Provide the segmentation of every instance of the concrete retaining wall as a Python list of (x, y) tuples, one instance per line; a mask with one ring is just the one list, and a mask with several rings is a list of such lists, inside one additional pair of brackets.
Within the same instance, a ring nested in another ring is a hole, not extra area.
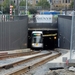
[(28, 28), (58, 28), (58, 27), (57, 23), (29, 23), (28, 26)]
[[(60, 48), (69, 49), (70, 49), (70, 45), (71, 35), (71, 30), (72, 20), (72, 16), (59, 15), (58, 18), (58, 36), (60, 39)], [(75, 36), (71, 39), (73, 39), (72, 43), (73, 42), (72, 46), (73, 44), (72, 48), (74, 48), (75, 46), (75, 39), (74, 41), (75, 37)], [(75, 28), (73, 34), (73, 36), (75, 32)], [(75, 25), (75, 20), (74, 23)]]
[(24, 19), (15, 21), (5, 22), (0, 22), (0, 51), (8, 50), (21, 49), (27, 48), (27, 37), (28, 33), (27, 35), (28, 31), (28, 20), (26, 16)]

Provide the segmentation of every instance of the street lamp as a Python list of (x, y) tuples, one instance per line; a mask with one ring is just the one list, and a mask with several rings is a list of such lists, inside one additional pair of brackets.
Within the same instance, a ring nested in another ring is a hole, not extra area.
[(74, 1), (74, 12), (75, 10), (75, 0)]
[(49, 0), (50, 6), (50, 11), (52, 8), (52, 0)]
[(67, 6), (65, 4), (65, 16), (67, 13)]
[(19, 15), (19, 0), (17, 0), (17, 15)]
[(49, 1), (50, 6), (51, 5), (50, 0)]
[(26, 1), (26, 16), (27, 14), (27, 0)]
[(2, 4), (1, 8), (2, 14), (3, 16), (3, 0), (2, 0)]
[(73, 42), (74, 30), (74, 26), (75, 14), (75, 0), (74, 0), (74, 4), (73, 8), (74, 10), (72, 12), (72, 19), (71, 32), (71, 37), (70, 50), (70, 62), (71, 62), (73, 54)]

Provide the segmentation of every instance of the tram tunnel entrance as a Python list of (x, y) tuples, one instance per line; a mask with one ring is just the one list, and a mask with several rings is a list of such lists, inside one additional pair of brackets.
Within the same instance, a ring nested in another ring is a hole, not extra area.
[(43, 48), (49, 50), (53, 50), (53, 49), (58, 47), (58, 38), (57, 31), (43, 31), (43, 46), (44, 44)]
[[(43, 34), (43, 38), (42, 36), (43, 40), (42, 42), (43, 44), (43, 48), (41, 49), (46, 50), (53, 50), (53, 49), (58, 47), (58, 37), (57, 30), (47, 30), (49, 31), (45, 30), (42, 30)], [(32, 35), (31, 37), (32, 33), (33, 30), (29, 30), (28, 33), (28, 48), (32, 48)]]

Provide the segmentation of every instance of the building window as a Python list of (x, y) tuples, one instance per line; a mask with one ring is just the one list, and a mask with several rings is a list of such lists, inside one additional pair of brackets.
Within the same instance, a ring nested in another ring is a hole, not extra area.
[(68, 3), (70, 3), (70, 0), (68, 0)]
[(53, 2), (56, 3), (56, 1)]
[(14, 0), (14, 4), (15, 2), (15, 0)]
[(30, 0), (30, 4), (33, 4), (33, 2), (34, 1)]
[(64, 2), (64, 0), (63, 0), (63, 4)]
[(67, 0), (66, 1), (65, 3), (67, 3)]
[(58, 5), (55, 6), (58, 7)]
[(36, 0), (36, 4), (39, 2)]

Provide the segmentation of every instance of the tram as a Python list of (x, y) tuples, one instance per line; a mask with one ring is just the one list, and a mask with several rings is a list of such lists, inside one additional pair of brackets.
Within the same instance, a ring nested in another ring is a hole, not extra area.
[(43, 36), (42, 38), (43, 32), (41, 31), (32, 31), (32, 37), (31, 46), (32, 48), (41, 49), (43, 48)]

